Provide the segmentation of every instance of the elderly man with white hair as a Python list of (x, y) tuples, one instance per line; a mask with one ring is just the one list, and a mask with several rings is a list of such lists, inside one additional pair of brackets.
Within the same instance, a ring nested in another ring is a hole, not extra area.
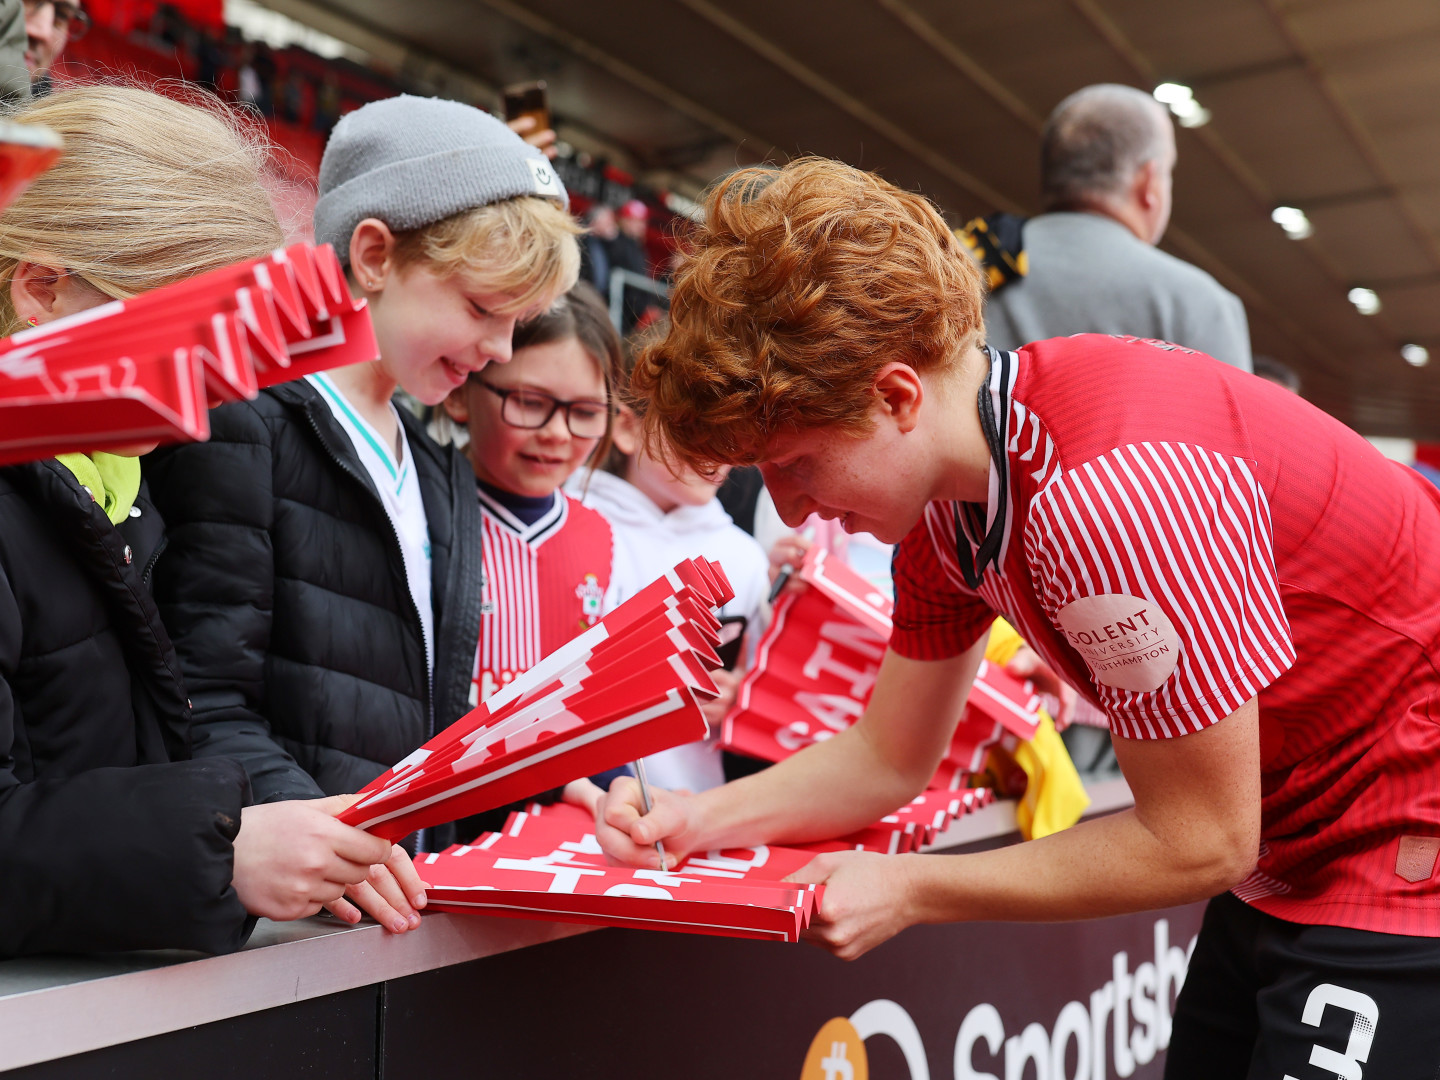
[(1149, 94), (1132, 87), (1104, 83), (1080, 89), (1059, 103), (1042, 132), (1041, 167), (1045, 212), (1024, 222), (1022, 237), (1027, 273), (992, 293), (985, 312), (989, 344), (1009, 350), (1031, 341), (1088, 332), (1123, 334), (1171, 341), (1248, 371), (1252, 364), (1247, 322), (1242, 302), (1204, 271), (1156, 248), (1170, 220), (1172, 173), (1176, 160), (1176, 144), (1170, 116)]

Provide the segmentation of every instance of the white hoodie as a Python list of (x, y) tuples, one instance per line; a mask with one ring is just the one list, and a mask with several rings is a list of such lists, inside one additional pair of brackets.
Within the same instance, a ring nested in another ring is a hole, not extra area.
[[(605, 611), (613, 609), (683, 559), (703, 556), (721, 564), (735, 592), (735, 598), (720, 611), (721, 616), (743, 616), (747, 621), (747, 647), (752, 649), (759, 636), (768, 587), (768, 556), (752, 537), (736, 526), (716, 498), (699, 507), (683, 506), (665, 514), (645, 493), (617, 476), (597, 469), (585, 490), (583, 474), (574, 475), (566, 486), (571, 494), (602, 514), (612, 526), (615, 549)], [(647, 776), (656, 786), (702, 791), (723, 783), (723, 771), (713, 738), (647, 757)]]

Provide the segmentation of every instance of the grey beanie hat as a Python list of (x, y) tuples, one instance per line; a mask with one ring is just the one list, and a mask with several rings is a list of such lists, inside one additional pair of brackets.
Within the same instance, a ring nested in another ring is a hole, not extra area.
[(569, 210), (568, 195), (543, 152), (529, 145), (499, 120), (477, 108), (449, 100), (403, 95), (373, 102), (344, 116), (336, 125), (325, 148), (319, 172), (319, 198), (314, 211), (315, 243), (331, 243), (342, 263), (348, 266), (350, 237), (358, 223), (368, 217), (379, 218), (396, 231), (408, 231), (444, 219), (462, 211), (523, 195), (550, 197)]

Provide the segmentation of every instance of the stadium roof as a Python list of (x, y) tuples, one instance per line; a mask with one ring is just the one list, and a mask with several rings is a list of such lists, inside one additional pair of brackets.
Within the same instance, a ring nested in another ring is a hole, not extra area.
[[(690, 193), (734, 165), (809, 151), (839, 157), (926, 192), (957, 222), (991, 210), (1037, 211), (1037, 132), (1046, 113), (1067, 93), (1091, 82), (1182, 83), (1211, 117), (1204, 126), (1180, 129), (1174, 222), (1163, 246), (1208, 270), (1247, 303), (1255, 352), (1271, 354), (1301, 372), (1306, 396), (1366, 433), (1440, 439), (1440, 61), (1440, 7), (1431, 0), (1025, 0), (960, 4), (936, 0), (434, 0), (265, 0), (334, 34), (402, 41), (411, 51), (495, 84), (546, 78), (563, 138), (615, 147), (619, 164)], [(1292, 240), (1271, 217), (1277, 207), (1298, 207), (1314, 228), (1308, 239)], [(1401, 358), (1404, 344), (1428, 345), (1438, 362), (1418, 369)], [(1367, 317), (1347, 296), (1355, 287), (1375, 290), (1381, 310)]]

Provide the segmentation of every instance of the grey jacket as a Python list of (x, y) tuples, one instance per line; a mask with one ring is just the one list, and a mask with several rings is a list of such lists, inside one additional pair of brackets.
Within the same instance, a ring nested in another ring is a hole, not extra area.
[(985, 315), (989, 345), (1010, 350), (1031, 341), (1083, 333), (1110, 333), (1165, 340), (1194, 349), (1246, 371), (1253, 370), (1247, 322), (1242, 302), (1204, 271), (1142, 241), (1117, 221), (1092, 213), (1058, 212), (1033, 217), (1024, 226), (1023, 241), (1029, 264), (1028, 276), (999, 290), (987, 302)]

